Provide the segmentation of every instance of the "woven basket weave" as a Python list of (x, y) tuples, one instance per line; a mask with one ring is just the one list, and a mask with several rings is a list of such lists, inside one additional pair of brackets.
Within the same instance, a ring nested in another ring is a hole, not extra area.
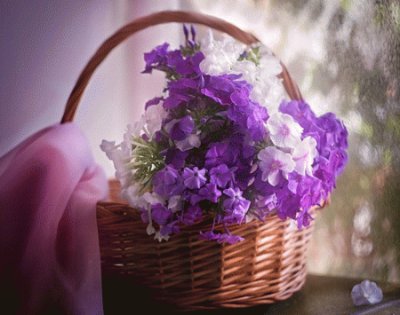
[[(199, 230), (209, 230), (212, 220), (205, 218), (202, 222), (192, 226), (183, 228), (180, 234), (172, 236), (168, 242), (159, 243), (146, 234), (146, 226), (141, 220), (138, 212), (119, 199), (119, 185), (114, 179), (110, 183), (110, 201), (98, 203), (97, 214), (103, 273), (122, 275), (155, 290), (154, 297), (186, 310), (228, 307), (247, 307), (287, 299), (304, 285), (306, 273), (306, 249), (311, 235), (312, 225), (299, 231), (289, 220), (283, 222), (275, 215), (271, 215), (263, 222), (256, 221), (231, 227), (231, 233), (244, 237), (245, 241), (232, 245), (221, 244), (198, 239)], [(72, 121), (81, 97), (94, 71), (114, 47), (136, 32), (153, 25), (171, 22), (193, 23), (205, 25), (228, 34), (247, 45), (258, 42), (257, 38), (220, 19), (192, 12), (176, 11), (164, 11), (138, 19), (120, 29), (102, 44), (83, 70), (68, 100), (61, 123)], [(301, 100), (302, 96), (289, 74), (284, 64), (281, 76), (286, 90), (291, 99)], [(216, 230), (223, 228), (217, 225)]]

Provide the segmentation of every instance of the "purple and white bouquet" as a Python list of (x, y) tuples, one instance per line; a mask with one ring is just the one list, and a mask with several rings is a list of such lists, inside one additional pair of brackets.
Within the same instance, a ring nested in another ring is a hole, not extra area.
[[(278, 76), (282, 71), (279, 60), (263, 45), (245, 46), (229, 38), (217, 40), (210, 34), (204, 41), (198, 42), (193, 27), (189, 30), (184, 26), (185, 44), (174, 50), (167, 42), (144, 54), (146, 74), (155, 70), (164, 72), (167, 83), (162, 95), (149, 100), (145, 106), (145, 112), (140, 121), (129, 126), (122, 143), (103, 141), (101, 147), (114, 163), (117, 177), (121, 183), (122, 195), (129, 204), (140, 211), (142, 220), (147, 224), (147, 233), (160, 241), (166, 240), (185, 226), (192, 225), (207, 217), (213, 220), (212, 229), (200, 232), (200, 238), (222, 242), (234, 243), (243, 239), (229, 231), (229, 226), (244, 223), (254, 219), (267, 220), (270, 214), (277, 214), (281, 220), (295, 219), (299, 228), (309, 225), (312, 218), (309, 211), (312, 207), (322, 204), (335, 186), (336, 178), (347, 162), (347, 130), (332, 112), (318, 117), (304, 101), (286, 101), (283, 84)], [(224, 232), (217, 232), (214, 228), (216, 224), (224, 226)]]

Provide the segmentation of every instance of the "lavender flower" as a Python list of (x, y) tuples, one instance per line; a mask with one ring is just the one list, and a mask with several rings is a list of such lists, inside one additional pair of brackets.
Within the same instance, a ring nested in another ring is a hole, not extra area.
[(185, 139), (188, 135), (192, 133), (194, 129), (194, 122), (191, 116), (187, 115), (180, 119), (174, 119), (169, 122), (165, 125), (164, 129), (169, 133), (172, 140), (181, 140)]
[(250, 206), (250, 201), (242, 197), (242, 191), (237, 188), (229, 188), (222, 191), (227, 197), (223, 203), (226, 215), (224, 219), (225, 222), (234, 223), (238, 223), (240, 224), (243, 220)]

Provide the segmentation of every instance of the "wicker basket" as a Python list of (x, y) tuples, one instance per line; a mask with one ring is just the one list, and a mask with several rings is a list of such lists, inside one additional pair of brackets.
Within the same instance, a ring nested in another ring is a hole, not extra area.
[[(123, 275), (156, 290), (154, 297), (183, 309), (199, 309), (229, 307), (247, 307), (287, 299), (304, 285), (306, 273), (306, 252), (311, 233), (312, 225), (299, 231), (290, 221), (282, 221), (275, 214), (268, 217), (265, 222), (252, 222), (232, 227), (231, 232), (246, 239), (236, 245), (227, 245), (198, 239), (199, 230), (208, 230), (212, 220), (207, 219), (196, 225), (184, 228), (180, 234), (172, 236), (168, 242), (159, 243), (146, 234), (146, 226), (142, 222), (138, 213), (119, 198), (119, 184), (115, 181), (110, 181), (110, 202), (99, 202), (97, 208), (97, 214), (103, 273)], [(202, 24), (226, 33), (246, 44), (258, 43), (257, 38), (220, 19), (192, 12), (174, 11), (165, 11), (138, 19), (120, 29), (102, 44), (82, 72), (68, 100), (62, 122), (72, 121), (80, 99), (92, 75), (97, 67), (114, 47), (136, 32), (150, 26), (170, 22), (178, 22)], [(303, 99), (296, 85), (292, 80), (283, 63), (281, 76), (286, 90), (291, 99)]]

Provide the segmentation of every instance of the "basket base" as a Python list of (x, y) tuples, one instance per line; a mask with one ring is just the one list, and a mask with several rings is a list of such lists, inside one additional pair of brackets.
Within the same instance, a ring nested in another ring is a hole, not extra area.
[[(272, 303), (262, 303), (255, 305), (245, 306), (231, 305), (215, 307), (200, 306), (193, 308), (180, 308), (177, 306), (158, 299), (156, 294), (146, 287), (138, 284), (132, 283), (132, 279), (127, 279), (122, 277), (108, 276), (103, 276), (103, 297), (105, 314), (126, 314), (130, 313), (134, 314), (141, 310), (146, 310), (145, 314), (163, 314), (163, 315), (184, 313), (195, 310), (197, 315), (210, 314), (209, 311), (213, 309), (212, 314), (217, 315), (227, 314), (228, 309), (234, 312), (231, 314), (265, 314), (271, 307), (275, 308)], [(233, 310), (233, 308), (242, 310), (239, 313)], [(295, 292), (289, 296), (284, 300), (291, 298)], [(280, 304), (278, 300), (274, 302)]]
[(254, 221), (244, 224), (230, 227), (232, 233), (245, 238), (242, 242), (232, 245), (213, 242), (199, 239), (199, 231), (206, 231), (210, 229), (210, 222), (205, 220), (193, 226), (182, 228), (180, 233), (172, 236), (168, 242), (159, 243), (145, 233), (146, 227), (137, 211), (120, 202), (102, 202), (97, 205), (97, 215), (103, 276), (123, 277), (128, 282), (146, 287), (153, 300), (172, 305), (175, 309), (192, 310), (226, 308), (240, 308), (268, 304), (287, 299), (304, 286), (306, 274), (306, 253), (313, 226), (299, 230), (289, 221), (283, 221), (273, 214), (263, 222)]

